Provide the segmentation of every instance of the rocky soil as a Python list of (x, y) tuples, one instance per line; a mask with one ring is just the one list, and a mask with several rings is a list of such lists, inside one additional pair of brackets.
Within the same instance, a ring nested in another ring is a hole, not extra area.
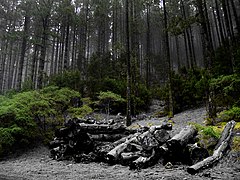
[[(182, 165), (175, 165), (169, 169), (167, 169), (160, 163), (152, 167), (138, 171), (133, 171), (124, 166), (118, 165), (110, 165), (103, 163), (90, 163), (86, 164), (82, 163), (75, 163), (71, 161), (56, 161), (49, 158), (49, 151), (46, 147), (40, 146), (20, 155), (8, 158), (0, 161), (0, 180), (67, 180), (79, 180), (102, 179), (111, 180), (144, 179), (164, 179), (173, 180), (177, 179), (181, 180), (220, 179), (227, 179), (229, 180), (234, 179), (238, 180), (240, 177), (240, 152), (230, 152), (215, 166), (195, 175), (191, 175), (186, 172), (186, 166)], [(204, 108), (197, 108), (199, 109), (189, 110), (182, 113), (178, 114), (172, 119), (174, 123), (172, 134), (173, 135), (177, 133), (190, 122), (196, 122), (202, 124), (204, 120), (206, 112)], [(133, 123), (132, 128), (136, 127), (140, 125), (156, 125), (167, 119), (165, 117), (160, 119), (154, 118), (145, 119)]]

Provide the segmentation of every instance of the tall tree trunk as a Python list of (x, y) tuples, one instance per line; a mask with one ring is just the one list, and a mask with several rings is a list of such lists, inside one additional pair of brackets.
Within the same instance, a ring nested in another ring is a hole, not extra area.
[(3, 51), (2, 56), (2, 73), (0, 75), (1, 75), (0, 78), (1, 87), (0, 87), (1, 89), (0, 90), (2, 90), (2, 92), (5, 92), (5, 85), (4, 81), (6, 74), (6, 69), (7, 53), (9, 45), (9, 40), (5, 40), (3, 44), (5, 45), (2, 47), (2, 53)]
[(168, 70), (168, 83), (169, 93), (168, 91), (169, 95), (169, 116), (170, 118), (174, 116), (173, 98), (172, 91), (172, 65), (170, 57), (169, 39), (167, 28), (168, 26), (167, 17), (167, 13), (165, 0), (163, 0), (164, 16), (165, 35), (164, 41), (165, 41), (166, 55), (166, 59), (168, 67), (167, 66)]
[(64, 59), (64, 69), (65, 71), (68, 67), (69, 57), (69, 36), (70, 32), (69, 17), (68, 20), (66, 30), (65, 46)]
[(150, 5), (148, 1), (147, 3), (147, 37), (146, 41), (147, 39), (146, 55), (146, 87), (149, 88), (149, 84), (150, 68), (150, 44), (151, 46), (150, 37)]
[(180, 56), (179, 49), (179, 42), (177, 34), (175, 37), (176, 49), (177, 56), (177, 60), (178, 72), (181, 68)]
[[(191, 28), (190, 26), (189, 29), (185, 29), (185, 33), (187, 40), (188, 49), (189, 51), (190, 61), (189, 65), (190, 63), (191, 68), (195, 68), (193, 67), (197, 64), (194, 64), (193, 50), (191, 42), (191, 38), (189, 30), (190, 32)], [(186, 15), (186, 11), (182, 0), (181, 1), (181, 7), (183, 15), (184, 20), (186, 21), (187, 19)]]
[(186, 65), (189, 70), (190, 68), (189, 55), (188, 48), (187, 37), (186, 32), (185, 30), (183, 35), (184, 39), (184, 44), (185, 48), (186, 60)]
[(226, 1), (224, 0), (222, 0), (222, 6), (224, 14), (225, 23), (226, 25), (227, 35), (231, 42), (233, 41), (233, 37), (231, 31), (229, 19), (228, 17), (229, 17), (227, 8)]
[(126, 53), (127, 69), (127, 114), (126, 125), (129, 126), (131, 125), (131, 66), (130, 43), (130, 35), (129, 18), (129, 2), (130, 1), (126, 0), (126, 51), (127, 49)]
[(17, 86), (17, 87), (18, 92), (21, 88), (22, 80), (23, 68), (24, 62), (26, 51), (27, 41), (29, 32), (30, 24), (30, 18), (27, 14), (25, 17), (24, 26), (24, 32), (22, 41), (21, 52), (19, 63), (18, 69)]
[(230, 28), (229, 26), (231, 33), (232, 37), (232, 39), (233, 37), (232, 42), (235, 42), (234, 33), (232, 15), (229, 3), (229, 0), (224, 2), (226, 2), (227, 13), (228, 15), (229, 22)]
[(40, 57), (39, 62), (38, 71), (38, 75), (37, 88), (40, 89), (43, 87), (44, 70), (45, 61), (47, 48), (48, 30), (49, 17), (47, 16), (43, 18), (42, 19), (43, 27), (43, 31), (41, 43)]
[(219, 31), (221, 39), (221, 43), (223, 43), (225, 38), (224, 37), (223, 27), (221, 18), (220, 14), (219, 7), (217, 0), (215, 0), (216, 11), (218, 22)]
[[(214, 21), (215, 27), (215, 31), (214, 29), (214, 28), (212, 28), (214, 33), (215, 32), (216, 32), (216, 35), (218, 43), (217, 46), (220, 46), (221, 44), (221, 40), (218, 24), (217, 17), (215, 13), (216, 12), (215, 7), (212, 11), (212, 17)], [(211, 3), (214, 4), (214, 2)]]
[[(206, 3), (201, 0), (197, 0), (197, 7), (199, 12), (201, 27), (202, 41), (205, 66), (205, 67), (208, 71), (210, 75), (212, 71), (213, 55), (213, 50), (211, 45), (209, 44), (211, 43), (210, 41), (208, 29), (206, 22), (207, 21), (206, 16), (205, 18), (206, 13), (203, 8), (204, 8), (205, 4)], [(216, 111), (215, 107), (213, 103), (213, 99), (214, 93), (213, 91), (209, 89), (206, 93), (207, 99), (208, 97), (207, 104), (208, 114), (209, 118), (214, 119), (216, 116)]]
[(230, 1), (232, 8), (234, 17), (236, 24), (236, 28), (238, 32), (238, 35), (240, 35), (240, 18), (238, 16), (237, 12), (236, 7), (233, 0), (230, 0)]
[(55, 58), (55, 62), (53, 66), (54, 66), (54, 71), (53, 69), (54, 74), (60, 72), (58, 71), (59, 67), (59, 55), (60, 41), (58, 36), (60, 35), (60, 28), (58, 25), (57, 29), (57, 33), (56, 31), (57, 35), (56, 45)]

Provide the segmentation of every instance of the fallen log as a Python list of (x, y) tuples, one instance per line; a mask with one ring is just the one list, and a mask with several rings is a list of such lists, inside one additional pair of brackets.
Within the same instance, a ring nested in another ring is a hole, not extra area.
[[(209, 156), (209, 154), (207, 150), (207, 149), (204, 148), (197, 145), (199, 144), (196, 143), (194, 144), (189, 144), (187, 145), (185, 150), (185, 154), (187, 154), (186, 162), (191, 165), (201, 161)], [(188, 161), (190, 162), (187, 162)]]
[(185, 128), (180, 131), (180, 133), (179, 133), (174, 136), (169, 140), (167, 141), (167, 145), (169, 149), (174, 151), (178, 150), (177, 151), (181, 149), (189, 143), (189, 141), (193, 139), (197, 132), (197, 130), (192, 126), (186, 126)]
[(232, 121), (227, 123), (223, 131), (220, 139), (219, 142), (216, 147), (213, 153), (213, 155), (187, 168), (187, 172), (191, 174), (195, 174), (201, 170), (209, 167), (212, 166), (220, 160), (223, 156), (230, 144), (231, 139), (236, 122), (234, 121)]
[(171, 139), (166, 142), (167, 148), (168, 149), (161, 149), (165, 151), (164, 161), (167, 162), (182, 162), (187, 163), (189, 162), (188, 155), (187, 153), (186, 155), (185, 149), (187, 144), (191, 143), (191, 142), (194, 138), (197, 132), (197, 130), (192, 126), (186, 126), (186, 127), (182, 129), (179, 133), (172, 137)]
[(148, 167), (156, 163), (157, 160), (158, 162), (158, 158), (156, 158), (156, 152), (154, 148), (151, 151), (151, 155), (149, 156), (141, 156), (136, 159), (136, 160), (131, 163), (130, 164), (129, 166), (131, 170), (136, 169), (140, 169)]
[(104, 145), (97, 145), (94, 151), (95, 151), (101, 161), (108, 161), (107, 154), (108, 153), (117, 146), (127, 141), (128, 140), (129, 140), (136, 136), (136, 134), (130, 134), (129, 136), (125, 137), (122, 138), (112, 143), (108, 142), (107, 144), (105, 141)]
[(127, 137), (127, 135), (123, 134), (89, 134), (89, 136), (90, 136), (92, 140), (99, 141), (104, 141), (113, 142), (120, 139), (124, 137)]
[(130, 131), (125, 128), (127, 127), (121, 124), (119, 125), (112, 125), (100, 124), (102, 125), (97, 124), (93, 124), (79, 123), (76, 128), (82, 130), (80, 131), (86, 132), (90, 134), (115, 134), (122, 133), (126, 132), (131, 133)]

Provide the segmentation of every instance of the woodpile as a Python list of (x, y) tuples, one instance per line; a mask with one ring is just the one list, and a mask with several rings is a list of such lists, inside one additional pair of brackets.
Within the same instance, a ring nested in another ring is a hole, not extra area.
[(49, 145), (52, 158), (58, 160), (69, 159), (73, 159), (77, 162), (89, 162), (93, 161), (98, 162), (105, 162), (111, 164), (115, 164), (117, 163), (128, 166), (132, 169), (139, 169), (148, 167), (160, 162), (164, 164), (171, 164), (176, 162), (180, 162), (185, 164), (192, 165), (188, 168), (188, 172), (192, 174), (220, 159), (230, 140), (231, 132), (234, 127), (234, 123), (227, 125), (219, 142), (214, 152), (213, 156), (208, 157), (209, 155), (207, 150), (197, 145), (196, 140), (197, 130), (192, 126), (187, 126), (174, 136), (171, 138), (168, 132), (173, 128), (170, 123), (164, 123), (160, 126), (142, 127), (136, 130), (132, 130), (120, 123), (114, 123), (112, 120), (109, 124), (104, 124), (74, 119), (68, 121), (63, 128), (56, 131), (54, 140)]

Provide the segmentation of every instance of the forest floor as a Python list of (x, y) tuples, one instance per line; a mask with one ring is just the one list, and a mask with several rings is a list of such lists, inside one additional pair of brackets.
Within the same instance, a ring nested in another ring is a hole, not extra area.
[[(240, 174), (240, 152), (230, 152), (215, 166), (195, 175), (191, 175), (186, 172), (187, 166), (181, 165), (174, 166), (170, 169), (166, 169), (161, 163), (155, 165), (155, 166), (140, 170), (129, 170), (128, 167), (120, 165), (110, 165), (103, 163), (75, 163), (71, 161), (56, 161), (49, 158), (49, 152), (48, 147), (40, 146), (22, 154), (13, 156), (0, 161), (0, 180), (74, 180), (88, 180), (95, 179), (118, 180), (126, 180), (130, 179), (133, 180), (137, 179), (141, 180), (146, 179), (173, 180), (177, 179), (182, 180), (219, 179), (226, 179), (230, 180), (234, 179), (239, 180)], [(172, 119), (174, 123), (173, 129), (171, 133), (173, 135), (177, 133), (190, 122), (203, 123), (206, 113), (205, 108), (199, 108), (197, 109), (189, 110), (178, 114)], [(166, 117), (158, 119), (151, 119), (134, 122), (132, 126), (134, 127), (138, 125), (155, 125), (160, 124)]]

